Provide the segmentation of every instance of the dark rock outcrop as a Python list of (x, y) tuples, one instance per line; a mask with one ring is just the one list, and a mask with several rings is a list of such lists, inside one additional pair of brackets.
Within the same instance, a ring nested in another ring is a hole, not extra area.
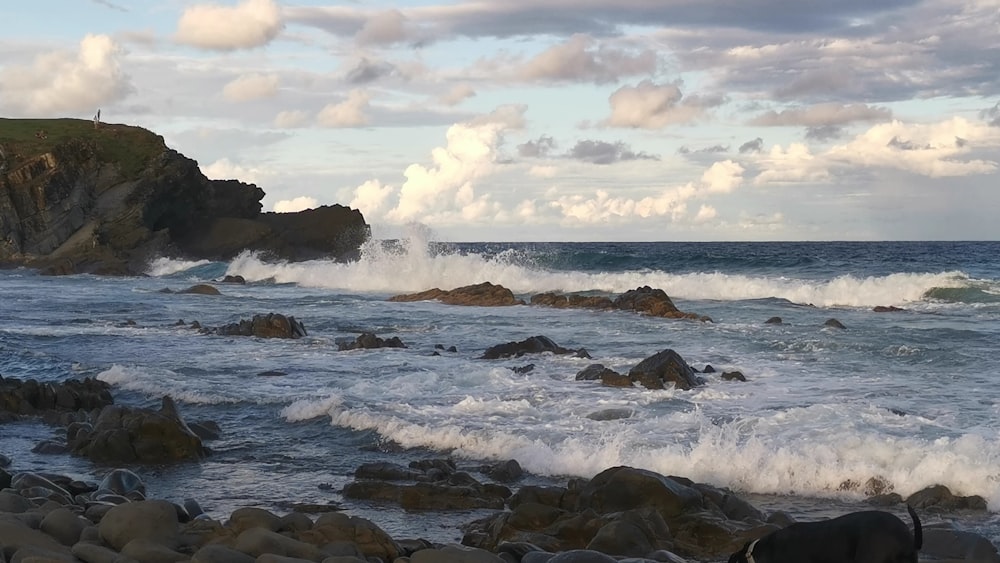
[(663, 389), (672, 382), (676, 388), (682, 390), (687, 390), (703, 384), (702, 380), (696, 376), (691, 368), (678, 353), (671, 349), (666, 349), (645, 359), (631, 369), (628, 374), (630, 379), (649, 389)]
[(379, 337), (373, 333), (367, 332), (360, 335), (355, 339), (351, 340), (338, 342), (338, 351), (345, 351), (357, 349), (398, 348), (407, 348), (398, 336), (385, 339)]
[(98, 409), (114, 403), (109, 384), (95, 379), (88, 378), (81, 380), (68, 380), (58, 383), (43, 383), (32, 379), (22, 380), (15, 378), (5, 378), (0, 375), (0, 422), (5, 412), (14, 415), (40, 415), (50, 412), (66, 412)]
[(257, 314), (251, 320), (243, 319), (238, 323), (233, 323), (216, 328), (214, 332), (219, 335), (228, 336), (253, 336), (261, 338), (299, 338), (307, 335), (305, 327), (293, 317), (275, 313)]
[[(370, 500), (393, 503), (410, 510), (429, 510), (502, 509), (512, 493), (507, 487), (480, 482), (468, 473), (457, 469), (454, 463), (449, 460), (426, 460), (410, 463), (409, 468), (389, 463), (376, 463), (361, 465), (355, 473), (356, 480), (345, 485), (342, 492), (345, 498)], [(508, 467), (505, 474), (513, 470)]]
[(512, 357), (520, 357), (526, 354), (548, 352), (559, 355), (575, 354), (581, 357), (589, 357), (584, 349), (576, 350), (568, 349), (560, 346), (546, 336), (539, 335), (531, 337), (519, 342), (511, 342), (489, 347), (479, 359), (496, 359)]
[(408, 302), (434, 300), (451, 305), (478, 306), (501, 306), (524, 305), (523, 301), (515, 298), (510, 290), (500, 285), (496, 285), (489, 282), (485, 282), (478, 284), (461, 287), (448, 291), (435, 288), (421, 292), (394, 296), (388, 300), (392, 302)]
[(201, 459), (209, 454), (201, 440), (187, 425), (179, 413), (173, 400), (164, 396), (161, 408), (157, 410), (112, 406), (104, 407), (91, 428), (82, 428), (69, 438), (69, 445), (72, 453), (89, 458), (97, 462), (120, 464), (137, 462), (144, 463), (159, 463)]
[[(144, 274), (149, 258), (160, 254), (219, 260), (229, 259), (244, 250), (260, 250), (275, 258), (293, 260), (319, 258), (352, 259), (370, 232), (360, 212), (337, 205), (288, 214), (261, 213), (262, 189), (234, 180), (209, 180), (202, 174), (196, 162), (165, 146), (163, 138), (145, 129), (123, 125), (103, 124), (97, 129), (88, 121), (72, 119), (32, 120), (0, 119), (0, 263), (24, 265), (49, 273)], [(29, 134), (41, 128), (49, 132), (44, 139)]]

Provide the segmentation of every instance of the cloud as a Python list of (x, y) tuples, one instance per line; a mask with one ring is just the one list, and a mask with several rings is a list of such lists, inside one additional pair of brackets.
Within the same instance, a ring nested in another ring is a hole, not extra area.
[(455, 85), (446, 93), (438, 97), (438, 101), (443, 104), (449, 106), (454, 106), (459, 104), (469, 98), (476, 96), (476, 92), (471, 85), (465, 83)]
[(382, 214), (382, 210), (387, 200), (394, 190), (392, 186), (381, 185), (381, 181), (377, 180), (368, 180), (354, 190), (354, 196), (352, 200), (349, 204), (349, 207), (357, 209), (366, 217), (380, 217)]
[(361, 45), (379, 45), (383, 46), (406, 42), (419, 43), (419, 35), (411, 28), (407, 17), (399, 9), (389, 9), (367, 16), (354, 38)]
[(543, 158), (548, 157), (552, 150), (556, 148), (555, 140), (551, 136), (543, 135), (536, 140), (528, 141), (517, 146), (518, 155), (523, 158)]
[(677, 151), (680, 154), (712, 154), (729, 152), (730, 148), (727, 146), (719, 144), (692, 150), (692, 149), (685, 145), (680, 147)]
[(759, 137), (754, 139), (746, 142), (741, 145), (737, 151), (741, 154), (752, 153), (756, 153), (761, 151), (763, 147), (763, 139)]
[(505, 132), (523, 127), (525, 106), (512, 105), (499, 107), (492, 112), (452, 126), (446, 131), (446, 144), (431, 150), (431, 164), (412, 163), (403, 172), (405, 180), (398, 190), (375, 179), (367, 181), (354, 189), (354, 199), (351, 205), (361, 209), (369, 209), (366, 218), (400, 224), (416, 221), (426, 224), (440, 224), (452, 222), (467, 222), (496, 216), (501, 211), (499, 205), (488, 196), (476, 196), (474, 185), (476, 181), (495, 172), (499, 158), (499, 150)]
[(284, 26), (279, 8), (274, 0), (245, 0), (234, 7), (211, 4), (191, 6), (184, 11), (178, 23), (175, 40), (181, 43), (201, 48), (225, 51), (258, 47), (269, 43), (281, 32)]
[(635, 53), (622, 49), (618, 49), (608, 46), (599, 46), (593, 38), (584, 34), (575, 34), (564, 43), (552, 47), (540, 53), (528, 61), (520, 68), (519, 73), (522, 79), (532, 81), (539, 80), (561, 82), (593, 82), (598, 84), (617, 82), (621, 77), (653, 73), (656, 69), (658, 60), (654, 51), (646, 49)]
[(772, 110), (764, 113), (750, 120), (749, 124), (756, 126), (804, 126), (812, 128), (835, 126), (840, 126), (856, 122), (874, 122), (892, 120), (892, 111), (887, 108), (870, 106), (864, 103), (844, 104), (831, 102), (802, 107), (798, 107), (776, 112)]
[(369, 107), (369, 103), (372, 97), (368, 91), (355, 89), (350, 91), (343, 102), (327, 104), (319, 113), (317, 118), (320, 125), (327, 127), (338, 128), (360, 127), (369, 124), (369, 118), (366, 112)]
[(980, 112), (980, 118), (989, 123), (989, 125), (996, 127), (1000, 127), (1000, 102), (999, 102), (991, 108), (989, 108)]
[(814, 156), (806, 145), (799, 143), (793, 143), (786, 149), (776, 145), (765, 155), (761, 155), (756, 162), (759, 168), (759, 173), (754, 179), (754, 185), (762, 185), (784, 183), (816, 183), (828, 180), (830, 176), (825, 159)]
[(346, 80), (352, 84), (365, 84), (373, 82), (385, 76), (392, 75), (397, 72), (396, 66), (384, 61), (373, 61), (363, 56), (358, 62), (358, 64), (347, 73)]
[(714, 163), (703, 174), (699, 181), (665, 189), (655, 195), (639, 198), (613, 197), (605, 190), (597, 190), (594, 197), (588, 198), (580, 195), (562, 196), (549, 202), (548, 206), (556, 211), (569, 221), (587, 224), (636, 219), (668, 218), (672, 221), (682, 221), (687, 213), (687, 202), (693, 198), (704, 197), (714, 193), (730, 193), (742, 184), (744, 169), (737, 163), (728, 160)]
[(658, 85), (649, 80), (645, 80), (634, 86), (623, 86), (610, 95), (611, 115), (603, 124), (608, 126), (634, 128), (659, 129), (669, 125), (690, 122), (702, 116), (708, 108), (721, 104), (723, 100), (719, 98), (684, 97), (679, 87), (675, 84)]
[(643, 152), (633, 152), (628, 145), (621, 141), (613, 143), (596, 140), (581, 140), (567, 153), (567, 157), (594, 164), (603, 165), (632, 160), (659, 160), (660, 157)]
[(222, 158), (208, 165), (200, 165), (200, 170), (207, 178), (223, 180), (234, 179), (249, 183), (258, 184), (265, 175), (260, 169), (244, 167), (243, 165), (233, 162), (227, 158)]
[(128, 9), (118, 4), (111, 2), (108, 0), (91, 0), (95, 3), (104, 6), (113, 10), (125, 13), (129, 12)]
[(309, 124), (310, 117), (307, 112), (299, 110), (292, 110), (288, 111), (282, 111), (278, 113), (274, 119), (273, 124), (276, 128), (295, 128), (304, 127)]
[(848, 143), (831, 148), (826, 155), (832, 160), (843, 165), (902, 170), (934, 178), (993, 173), (999, 169), (996, 161), (964, 157), (978, 147), (997, 149), (1000, 143), (995, 130), (986, 123), (970, 121), (960, 117), (931, 124), (906, 124), (897, 120), (874, 126)]
[(822, 142), (841, 138), (844, 133), (843, 127), (832, 125), (822, 125), (824, 126), (808, 127), (805, 134), (806, 139)]
[(275, 202), (272, 208), (274, 212), (281, 213), (292, 213), (314, 208), (318, 207), (319, 203), (315, 198), (307, 196), (300, 196), (295, 198), (286, 200), (282, 200)]
[(696, 223), (706, 223), (717, 217), (717, 208), (703, 204), (700, 207), (693, 220)]
[(122, 71), (120, 64), (123, 53), (119, 45), (107, 35), (86, 35), (81, 41), (77, 52), (56, 51), (37, 56), (29, 67), (10, 64), (0, 67), (0, 108), (14, 115), (35, 116), (48, 116), (85, 112), (88, 116), (97, 110), (100, 106), (121, 100), (134, 91), (130, 77)]
[(279, 83), (279, 77), (275, 74), (267, 74), (252, 73), (242, 75), (226, 84), (223, 89), (223, 96), (227, 101), (240, 102), (271, 98), (277, 94)]

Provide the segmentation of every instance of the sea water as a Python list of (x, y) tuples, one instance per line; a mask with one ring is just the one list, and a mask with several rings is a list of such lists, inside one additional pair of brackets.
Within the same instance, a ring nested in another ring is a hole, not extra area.
[[(567, 477), (589, 477), (611, 466), (630, 465), (733, 489), (767, 510), (786, 509), (804, 520), (864, 508), (864, 484), (873, 477), (903, 496), (939, 483), (959, 494), (985, 497), (990, 512), (927, 515), (1000, 540), (1000, 242), (670, 243), (432, 243), (417, 235), (407, 241), (371, 241), (358, 262), (276, 263), (248, 252), (227, 263), (156, 260), (145, 277), (41, 276), (26, 269), (0, 271), (0, 375), (49, 381), (92, 376), (109, 383), (118, 404), (153, 407), (170, 394), (188, 420), (215, 420), (223, 430), (205, 461), (137, 468), (155, 496), (176, 500), (195, 497), (211, 515), (222, 518), (241, 505), (287, 511), (292, 503), (333, 503), (376, 522), (393, 535), (452, 542), (462, 537), (458, 526), (479, 514), (404, 513), (391, 507), (345, 500), (337, 493), (360, 463), (448, 456), (472, 471), (484, 463), (515, 458), (530, 475), (525, 482), (564, 483)], [(389, 296), (435, 288), (449, 289), (487, 281), (505, 286), (521, 299), (549, 291), (613, 296), (644, 285), (665, 290), (681, 310), (709, 316), (712, 322), (655, 318), (622, 311), (566, 310), (527, 306), (489, 308), (389, 302)], [(670, 347), (696, 368), (714, 367), (704, 386), (688, 391), (609, 388), (574, 378), (587, 365), (598, 362), (623, 374), (642, 359)], [(59, 471), (95, 481), (107, 469), (70, 456), (31, 453), (32, 445), (59, 432), (35, 420), (0, 425), (0, 452), (14, 458), (13, 470)], [(217, 326), (271, 312), (296, 316), (310, 334), (296, 341), (205, 335), (177, 322)], [(501, 360), (479, 359), (486, 347), (543, 334), (565, 348), (585, 348), (593, 359), (548, 354)], [(337, 341), (351, 340), (363, 331), (401, 339), (408, 348), (338, 351)], [(228, 275), (243, 275), (248, 284), (218, 284), (222, 296), (165, 293)], [(610, 408), (629, 416), (612, 420), (589, 416)], [(721, 371), (741, 371), (748, 381), (723, 381)], [(876, 313), (875, 306), (898, 307), (901, 311)], [(845, 329), (824, 326), (835, 317)]]

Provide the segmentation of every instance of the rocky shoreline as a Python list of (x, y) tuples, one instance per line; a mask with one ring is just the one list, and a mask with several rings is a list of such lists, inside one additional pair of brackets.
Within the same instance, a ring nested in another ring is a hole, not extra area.
[[(408, 464), (372, 463), (357, 467), (352, 480), (339, 491), (344, 500), (340, 505), (300, 506), (285, 515), (254, 507), (238, 508), (222, 520), (205, 515), (196, 499), (148, 499), (145, 482), (128, 468), (132, 464), (202, 459), (211, 453), (206, 445), (219, 434), (210, 421), (187, 422), (168, 396), (159, 410), (115, 406), (106, 383), (90, 380), (49, 384), (0, 377), (0, 411), (6, 420), (37, 418), (65, 430), (65, 452), (114, 466), (95, 484), (56, 474), (16, 470), (16, 461), (0, 457), (0, 546), (6, 561), (81, 561), (86, 563), (195, 561), (200, 563), (243, 562), (438, 562), (579, 563), (622, 561), (723, 561), (743, 544), (795, 522), (793, 515), (780, 511), (766, 513), (732, 491), (683, 478), (629, 467), (612, 467), (589, 479), (571, 479), (561, 486), (527, 485), (517, 460), (463, 467), (451, 459), (417, 460)], [(350, 514), (354, 503), (374, 504), (418, 520), (445, 512), (492, 511), (489, 515), (463, 524), (461, 543), (437, 544), (425, 539), (392, 537), (378, 522)], [(982, 497), (956, 497), (943, 487), (932, 487), (903, 498), (872, 483), (844, 485), (865, 489), (870, 505), (897, 511), (906, 503), (926, 515), (987, 509)], [(1000, 561), (995, 547), (986, 538), (951, 527), (926, 527), (922, 561)]]

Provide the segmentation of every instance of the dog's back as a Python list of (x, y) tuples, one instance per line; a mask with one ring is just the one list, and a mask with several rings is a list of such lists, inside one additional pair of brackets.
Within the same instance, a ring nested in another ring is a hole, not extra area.
[(730, 557), (729, 563), (748, 563), (747, 550), (752, 547), (751, 555), (753, 563), (917, 563), (917, 550), (922, 546), (922, 531), (920, 522), (915, 512), (908, 506), (909, 513), (914, 522), (914, 531), (912, 535), (905, 523), (891, 513), (879, 511), (865, 511), (852, 513), (825, 521), (796, 523), (747, 545)]

